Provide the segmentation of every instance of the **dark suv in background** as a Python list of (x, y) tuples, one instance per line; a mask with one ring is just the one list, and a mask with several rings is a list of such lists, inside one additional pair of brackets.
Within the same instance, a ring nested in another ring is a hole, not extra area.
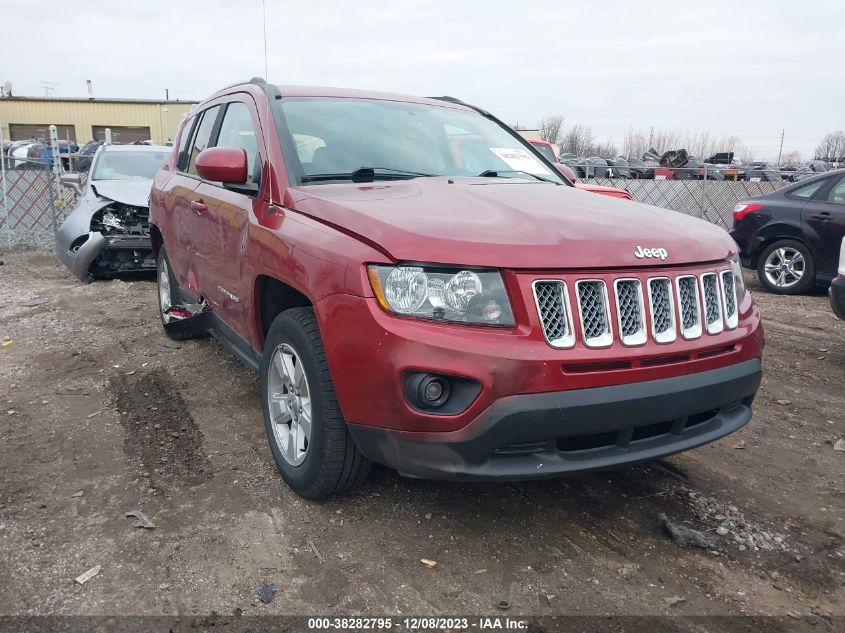
[(756, 270), (761, 283), (768, 291), (779, 294), (800, 294), (808, 291), (818, 284), (828, 285), (836, 274), (840, 245), (845, 234), (845, 169), (838, 169), (807, 179), (766, 195), (747, 199), (736, 205), (733, 212), (734, 224), (731, 234), (739, 246), (741, 260), (744, 267)]

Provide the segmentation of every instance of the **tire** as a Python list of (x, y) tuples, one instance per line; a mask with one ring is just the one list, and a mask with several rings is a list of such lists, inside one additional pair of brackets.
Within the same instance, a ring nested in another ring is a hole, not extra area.
[(761, 253), (757, 261), (757, 274), (761, 284), (767, 291), (775, 294), (792, 295), (805, 293), (815, 286), (815, 264), (811, 253), (807, 246), (799, 241), (791, 239), (782, 239), (769, 244)]
[[(308, 499), (319, 499), (351, 490), (366, 481), (372, 463), (362, 455), (355, 444), (339, 406), (315, 314), (311, 308), (294, 308), (277, 315), (268, 333), (260, 366), (262, 407), (266, 431), (274, 461), (285, 482), (299, 495)], [(310, 432), (306, 429), (310, 417)]]
[[(156, 277), (157, 281), (159, 312), (161, 323), (166, 335), (173, 340), (184, 340), (206, 336), (206, 330), (200, 326), (194, 327), (190, 325), (191, 317), (175, 320), (165, 313), (168, 308), (186, 303), (186, 297), (175, 278), (164, 245), (160, 246), (157, 257), (157, 272)], [(164, 280), (167, 279), (166, 290)], [(165, 302), (171, 305), (164, 306)]]

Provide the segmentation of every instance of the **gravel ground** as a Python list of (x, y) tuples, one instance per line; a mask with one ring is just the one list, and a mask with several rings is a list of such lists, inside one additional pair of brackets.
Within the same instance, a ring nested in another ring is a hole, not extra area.
[[(842, 394), (845, 383), (845, 325), (832, 317), (825, 294), (783, 298), (763, 293), (749, 275), (748, 282), (762, 308), (767, 336), (764, 379), (752, 422), (738, 433), (692, 452), (624, 470), (535, 483), (470, 485), (409, 480), (379, 468), (363, 488), (348, 496), (318, 503), (301, 500), (288, 490), (273, 467), (263, 430), (256, 377), (213, 339), (175, 343), (164, 338), (157, 320), (155, 285), (148, 279), (80, 284), (48, 254), (3, 254), (0, 279), (0, 614), (233, 614), (457, 614), (490, 614), (503, 599), (510, 604), (509, 615), (777, 615), (827, 631), (845, 612), (845, 452), (833, 448), (845, 435)], [(698, 529), (715, 544), (711, 549), (681, 547), (668, 536), (660, 515), (673, 527)], [(156, 528), (139, 528), (125, 513), (140, 509)], [(82, 586), (73, 579), (97, 565), (100, 572)], [(264, 583), (279, 590), (268, 603), (258, 597)], [(421, 559), (437, 561), (431, 569)]]

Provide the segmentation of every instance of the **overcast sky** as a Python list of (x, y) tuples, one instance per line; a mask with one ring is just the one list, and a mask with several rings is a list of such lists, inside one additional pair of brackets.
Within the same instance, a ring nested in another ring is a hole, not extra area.
[[(762, 158), (777, 158), (781, 129), (786, 128), (784, 151), (800, 150), (806, 160), (826, 132), (845, 128), (845, 5), (841, 0), (785, 1), (593, 1), (402, 0), (396, 1), (266, 0), (269, 70), (271, 82), (373, 89), (421, 95), (453, 95), (486, 108), (506, 121), (532, 127), (545, 115), (563, 113), (567, 124), (590, 124), (597, 139), (620, 142), (627, 128), (652, 126), (692, 132), (705, 129), (716, 135), (736, 134)], [(3, 52), (0, 56), (0, 82), (11, 80), (16, 95), (44, 95), (40, 82), (56, 82), (55, 96), (86, 97), (85, 79), (92, 79), (96, 97), (162, 98), (167, 87), (172, 98), (201, 99), (225, 84), (265, 72), (261, 0), (145, 0), (129, 3), (100, 0), (78, 1), (0, 0)]]

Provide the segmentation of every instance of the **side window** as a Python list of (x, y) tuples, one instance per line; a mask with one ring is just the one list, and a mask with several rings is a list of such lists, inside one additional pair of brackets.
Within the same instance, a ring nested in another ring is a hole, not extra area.
[(845, 205), (845, 177), (842, 177), (839, 181), (832, 189), (828, 197), (828, 201), (832, 203), (838, 204)]
[(209, 146), (211, 137), (218, 114), (220, 110), (220, 106), (214, 106), (204, 112), (190, 149), (190, 155), (187, 172), (191, 174), (197, 174), (195, 165), (196, 159), (200, 152)]
[(180, 171), (184, 171), (188, 158), (187, 148), (191, 138), (194, 125), (196, 121), (196, 117), (190, 117), (185, 121), (179, 143), (176, 167)]
[(261, 171), (261, 164), (256, 133), (248, 106), (241, 102), (232, 102), (227, 106), (215, 146), (220, 147), (225, 146), (243, 148), (246, 152), (250, 169), (249, 182), (259, 182)]
[(800, 187), (788, 193), (787, 196), (802, 199), (810, 199), (827, 181), (823, 179), (807, 185), (803, 187)]

